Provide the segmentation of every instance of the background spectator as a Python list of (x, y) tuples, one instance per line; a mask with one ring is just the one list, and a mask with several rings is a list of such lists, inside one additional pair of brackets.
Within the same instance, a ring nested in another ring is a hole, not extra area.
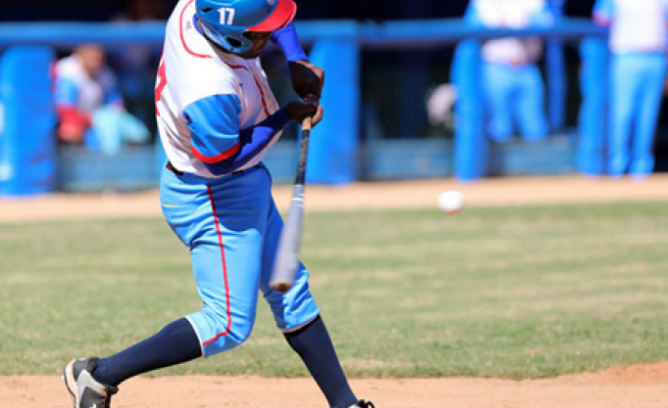
[[(547, 136), (548, 128), (544, 107), (544, 84), (537, 63), (542, 51), (541, 41), (536, 38), (513, 38), (509, 37), (486, 41), (482, 48), (483, 70), (483, 90), (489, 120), (487, 130), (490, 137), (497, 142), (507, 142), (515, 133), (515, 123), (522, 137), (528, 140), (539, 140)], [(465, 20), (469, 25), (491, 28), (505, 28), (520, 29), (532, 26), (550, 25), (554, 19), (544, 0), (472, 0), (465, 16)]]
[(668, 0), (598, 0), (594, 8), (593, 17), (595, 23), (610, 27), (610, 40), (609, 44), (611, 51), (610, 82), (611, 98), (608, 149), (608, 173), (617, 178), (628, 171), (633, 177), (644, 177), (651, 173), (654, 167), (654, 158), (652, 147), (661, 101), (663, 84), (666, 72), (666, 56), (668, 12)]
[(58, 113), (59, 123), (57, 134), (60, 141), (71, 143), (81, 143), (91, 150), (113, 154), (119, 151), (125, 142), (144, 143), (149, 139), (149, 132), (141, 122), (124, 110), (122, 97), (117, 88), (116, 78), (112, 71), (107, 67), (105, 54), (101, 47), (93, 44), (86, 44), (76, 48), (72, 54), (58, 61), (55, 66), (55, 101)]

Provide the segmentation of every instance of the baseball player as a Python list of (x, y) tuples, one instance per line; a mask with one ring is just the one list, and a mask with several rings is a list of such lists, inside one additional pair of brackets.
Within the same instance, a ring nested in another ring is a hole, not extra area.
[(308, 285), (309, 272), (301, 264), (293, 288), (284, 295), (273, 291), (268, 283), (283, 223), (271, 195), (271, 176), (261, 160), (265, 152), (280, 136), (282, 131), (291, 121), (298, 122), (311, 115), (315, 125), (322, 119), (323, 111), (317, 103), (292, 102), (281, 108), (274, 98), (258, 58), (268, 41), (273, 39), (282, 48), (290, 64), (294, 88), (302, 97), (320, 95), (324, 77), (321, 69), (309, 63), (298, 41), (292, 21), (296, 12), (296, 4), (291, 0), (180, 0), (167, 23), (166, 37), (156, 85), (156, 114), (161, 139), (169, 161), (161, 176), (161, 202), (164, 216), (174, 232), (190, 250), (194, 275), (203, 305), (201, 310), (170, 323), (155, 335), (107, 358), (84, 358), (71, 361), (65, 367), (64, 380), (77, 408), (108, 408), (120, 382), (138, 374), (230, 350), (244, 342), (250, 335), (255, 320), (258, 295), (261, 291), (288, 343), (301, 357), (332, 408), (371, 408), (373, 404), (357, 398), (350, 388)]
[[(536, 38), (508, 38), (488, 40), (482, 46), (484, 96), (486, 101), (489, 119), (487, 130), (492, 140), (499, 142), (508, 142), (513, 135), (516, 123), (522, 136), (527, 140), (541, 140), (547, 136), (548, 126), (544, 110), (544, 85), (537, 63), (541, 54), (541, 41)], [(552, 23), (552, 15), (544, 0), (471, 0), (464, 19), (471, 26), (494, 28), (513, 28), (518, 29), (534, 26), (544, 26)]]
[(618, 177), (628, 172), (632, 177), (641, 178), (651, 173), (654, 167), (654, 158), (652, 147), (661, 101), (663, 85), (666, 73), (666, 61), (668, 10), (668, 0), (645, 0), (640, 2), (631, 0), (597, 0), (593, 13), (594, 22), (600, 25), (610, 26), (610, 46), (611, 54), (610, 73), (611, 103), (609, 121), (608, 172), (612, 177)]

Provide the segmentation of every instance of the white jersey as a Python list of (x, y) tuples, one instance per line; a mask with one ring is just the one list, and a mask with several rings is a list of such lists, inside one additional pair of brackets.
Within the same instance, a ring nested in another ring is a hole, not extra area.
[(628, 52), (662, 52), (666, 50), (668, 32), (666, 28), (668, 13), (668, 0), (598, 0), (594, 9), (594, 19), (598, 23), (610, 26), (610, 47), (613, 52), (621, 53)]
[[(169, 19), (167, 25), (163, 56), (160, 64), (156, 86), (156, 108), (157, 122), (161, 140), (167, 156), (174, 167), (181, 171), (205, 177), (215, 177), (197, 157), (193, 147), (191, 131), (184, 110), (196, 101), (216, 95), (232, 95), (237, 97), (241, 104), (241, 110), (238, 114), (239, 130), (247, 129), (262, 121), (280, 108), (271, 90), (258, 58), (248, 60), (218, 50), (205, 39), (196, 27), (196, 18), (195, 0), (180, 0)], [(251, 167), (259, 163), (266, 151), (280, 136), (282, 132), (278, 132), (269, 144), (239, 170)]]
[[(544, 26), (552, 23), (552, 15), (548, 12), (545, 0), (473, 0), (468, 18), (489, 28), (500, 28), (521, 29), (533, 26)], [(482, 48), (482, 55), (485, 61), (514, 65), (522, 65), (534, 62), (539, 59), (541, 51), (541, 41), (536, 38), (501, 38), (486, 41)]]

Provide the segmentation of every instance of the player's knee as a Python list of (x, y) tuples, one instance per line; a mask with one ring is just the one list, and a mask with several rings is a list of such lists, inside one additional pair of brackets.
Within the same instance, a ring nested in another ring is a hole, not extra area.
[(244, 322), (243, 324), (235, 325), (233, 324), (230, 330), (229, 336), (232, 341), (235, 345), (233, 346), (235, 347), (241, 344), (247, 340), (250, 336), (253, 328), (253, 322)]
[(211, 342), (217, 344), (221, 351), (229, 350), (242, 344), (249, 338), (254, 326), (255, 315), (251, 315), (243, 317), (237, 316), (231, 316), (226, 313), (208, 313), (209, 324), (217, 329), (217, 334)]

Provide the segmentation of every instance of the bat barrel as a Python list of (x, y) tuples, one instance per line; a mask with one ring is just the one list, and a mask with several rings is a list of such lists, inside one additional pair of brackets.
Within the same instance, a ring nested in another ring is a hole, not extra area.
[(298, 165), (290, 208), (281, 235), (275, 258), (270, 284), (271, 288), (280, 293), (285, 293), (293, 286), (299, 266), (299, 258), (302, 230), (306, 164), (310, 134), (312, 123), (312, 117), (306, 117), (302, 124), (302, 129)]
[(299, 265), (299, 258), (303, 216), (304, 185), (295, 185), (292, 199), (289, 211), (281, 235), (274, 263), (274, 267), (270, 284), (271, 288), (281, 293), (285, 293), (291, 288), (296, 276)]

